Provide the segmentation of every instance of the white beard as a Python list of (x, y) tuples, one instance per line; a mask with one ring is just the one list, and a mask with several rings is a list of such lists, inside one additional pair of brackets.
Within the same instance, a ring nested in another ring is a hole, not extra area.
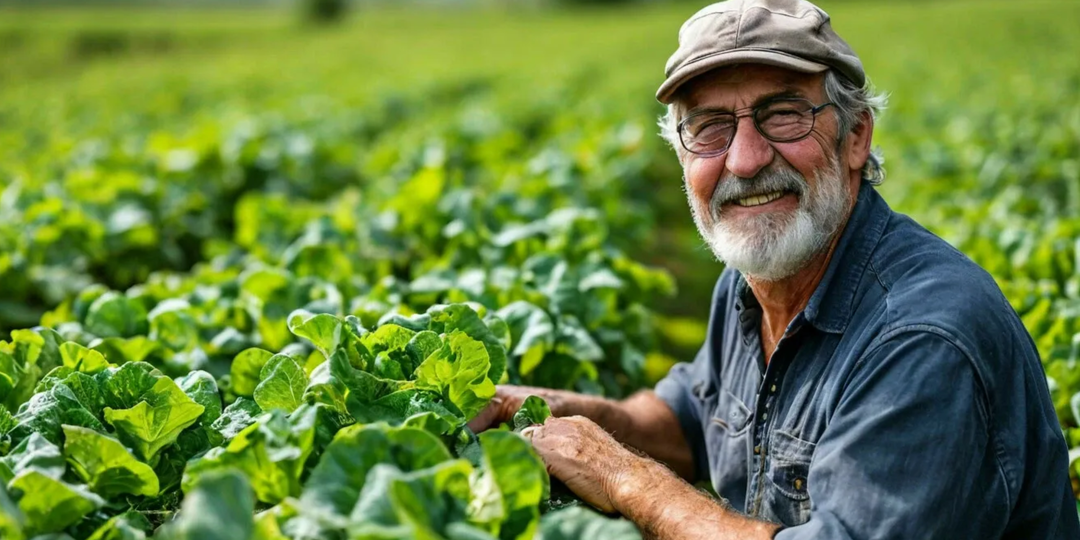
[[(850, 197), (838, 160), (834, 155), (824, 168), (816, 170), (817, 180), (809, 190), (806, 181), (797, 171), (785, 165), (783, 169), (762, 171), (753, 181), (727, 175), (719, 181), (707, 207), (687, 190), (693, 218), (700, 233), (720, 261), (747, 276), (764, 281), (777, 281), (794, 275), (816, 255), (822, 252), (847, 217)], [(793, 213), (766, 213), (734, 222), (733, 218), (721, 215), (720, 206), (724, 201), (716, 194), (722, 190), (731, 193), (733, 184), (724, 184), (736, 181), (749, 188), (781, 177), (787, 182), (802, 182), (802, 189), (797, 210)], [(704, 224), (703, 215), (711, 216), (711, 226)]]

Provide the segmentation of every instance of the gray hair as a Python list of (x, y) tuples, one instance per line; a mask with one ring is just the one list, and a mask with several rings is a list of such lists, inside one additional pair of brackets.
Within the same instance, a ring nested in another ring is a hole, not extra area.
[[(863, 114), (868, 113), (876, 120), (886, 108), (888, 98), (886, 94), (876, 92), (868, 79), (862, 88), (855, 85), (851, 80), (830, 68), (825, 74), (824, 85), (828, 101), (835, 104), (841, 136), (837, 144), (842, 144), (848, 133), (858, 125)], [(667, 106), (667, 112), (659, 118), (660, 135), (676, 152), (682, 161), (685, 152), (679, 140), (677, 129), (680, 114), (676, 101)], [(873, 185), (880, 185), (885, 179), (884, 157), (880, 148), (876, 147), (871, 150), (870, 156), (861, 171), (862, 179)]]

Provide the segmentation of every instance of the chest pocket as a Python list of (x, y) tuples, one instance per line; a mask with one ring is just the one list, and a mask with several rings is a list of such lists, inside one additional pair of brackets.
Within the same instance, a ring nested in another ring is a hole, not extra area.
[(714, 425), (719, 426), (726, 436), (736, 437), (746, 432), (749, 427), (752, 414), (748, 407), (732, 393), (725, 389), (720, 389), (716, 401), (716, 407), (713, 412), (711, 421)]
[(728, 501), (736, 510), (745, 511), (748, 477), (748, 451), (752, 420), (752, 413), (746, 405), (728, 390), (720, 388), (711, 397), (712, 407), (705, 409), (709, 414), (704, 417), (706, 445), (708, 451), (710, 480), (717, 493)]
[(814, 443), (800, 439), (784, 431), (777, 430), (772, 433), (768, 456), (768, 463), (762, 509), (765, 518), (791, 526), (802, 524), (809, 520), (811, 503), (808, 488), (809, 469), (815, 447)]

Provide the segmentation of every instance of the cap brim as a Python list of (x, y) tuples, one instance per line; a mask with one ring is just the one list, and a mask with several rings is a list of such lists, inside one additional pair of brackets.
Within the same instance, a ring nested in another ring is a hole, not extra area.
[(761, 64), (790, 69), (795, 71), (807, 73), (821, 73), (830, 68), (826, 65), (804, 59), (796, 56), (773, 50), (752, 50), (743, 49), (724, 52), (700, 58), (679, 67), (665, 80), (656, 93), (656, 99), (661, 103), (670, 104), (676, 91), (684, 84), (691, 79), (714, 69), (735, 64)]

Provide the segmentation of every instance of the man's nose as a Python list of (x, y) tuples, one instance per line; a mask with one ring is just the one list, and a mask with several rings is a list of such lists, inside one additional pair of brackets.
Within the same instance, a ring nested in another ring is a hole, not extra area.
[(768, 165), (774, 159), (774, 150), (769, 141), (760, 134), (755, 127), (751, 117), (747, 116), (740, 119), (735, 136), (728, 149), (724, 167), (734, 175), (741, 178), (753, 178), (760, 170)]

